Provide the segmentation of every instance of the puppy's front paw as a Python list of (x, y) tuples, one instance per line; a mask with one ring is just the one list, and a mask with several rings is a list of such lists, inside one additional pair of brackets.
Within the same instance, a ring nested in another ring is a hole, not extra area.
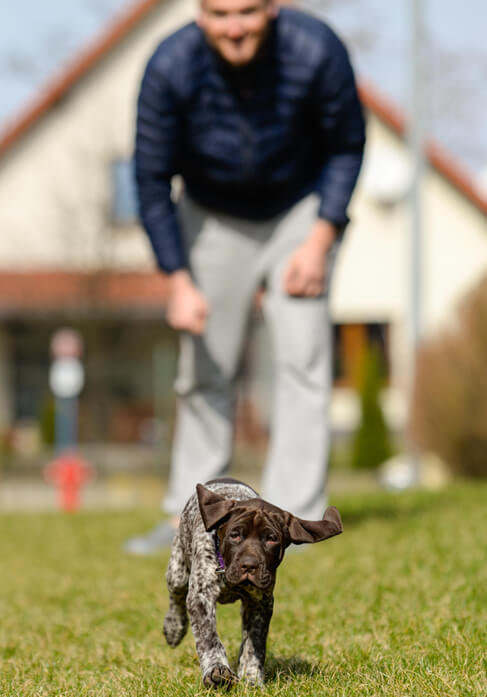
[(240, 680), (238, 677), (229, 667), (222, 663), (218, 663), (211, 666), (205, 673), (203, 677), (203, 682), (206, 687), (224, 687), (229, 688)]

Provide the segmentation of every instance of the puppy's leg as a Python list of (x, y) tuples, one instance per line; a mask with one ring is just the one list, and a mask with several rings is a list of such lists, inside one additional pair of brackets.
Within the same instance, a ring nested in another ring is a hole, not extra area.
[(186, 598), (188, 590), (188, 584), (189, 574), (186, 568), (182, 546), (179, 537), (178, 533), (174, 539), (167, 571), (166, 578), (170, 599), (168, 611), (164, 620), (163, 632), (168, 644), (173, 647), (177, 646), (186, 634), (188, 626), (188, 618), (186, 604)]
[(242, 601), (241, 613), (242, 621), (242, 643), (240, 648), (239, 659), (238, 675), (254, 685), (262, 685), (264, 680), (264, 667), (266, 651), (266, 643), (269, 627), (273, 612), (273, 596), (270, 595), (258, 600), (249, 598)]
[(196, 648), (200, 663), (204, 685), (209, 687), (228, 686), (239, 680), (230, 668), (225, 650), (216, 630), (216, 604), (220, 591), (219, 583), (216, 573), (204, 574), (196, 563), (190, 576), (187, 604), (191, 625), (195, 640)]

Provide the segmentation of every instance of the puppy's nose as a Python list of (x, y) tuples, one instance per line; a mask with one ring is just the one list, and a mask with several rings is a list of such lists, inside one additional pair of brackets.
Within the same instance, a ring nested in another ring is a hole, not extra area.
[(258, 567), (258, 563), (256, 559), (248, 557), (241, 559), (240, 568), (243, 573), (254, 574)]

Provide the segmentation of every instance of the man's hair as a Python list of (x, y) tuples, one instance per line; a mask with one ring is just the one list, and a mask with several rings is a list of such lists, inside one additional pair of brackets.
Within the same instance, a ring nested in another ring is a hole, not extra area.
[[(261, 0), (261, 2), (265, 5), (267, 5), (271, 3), (273, 1), (271, 0)], [(202, 6), (205, 4), (206, 0), (200, 0), (200, 5)], [(289, 0), (284, 0), (284, 4), (287, 4), (291, 1)], [(281, 2), (278, 3), (281, 4)]]

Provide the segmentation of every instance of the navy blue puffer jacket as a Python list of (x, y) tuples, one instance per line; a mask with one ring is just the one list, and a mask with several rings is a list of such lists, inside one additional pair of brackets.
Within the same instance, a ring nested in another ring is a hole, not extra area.
[(192, 22), (160, 43), (148, 64), (142, 82), (138, 103), (135, 162), (140, 214), (161, 268), (169, 272), (184, 267), (185, 262), (176, 210), (170, 194), (172, 175), (182, 174), (188, 194), (201, 205), (227, 214), (252, 220), (266, 220), (284, 211), (310, 192), (319, 192), (321, 200), (318, 215), (342, 228), (347, 223), (347, 208), (360, 168), (364, 143), (364, 120), (348, 55), (342, 43), (326, 24), (297, 10), (281, 9), (257, 59), (244, 68), (235, 69), (225, 63), (208, 44), (200, 28)]

